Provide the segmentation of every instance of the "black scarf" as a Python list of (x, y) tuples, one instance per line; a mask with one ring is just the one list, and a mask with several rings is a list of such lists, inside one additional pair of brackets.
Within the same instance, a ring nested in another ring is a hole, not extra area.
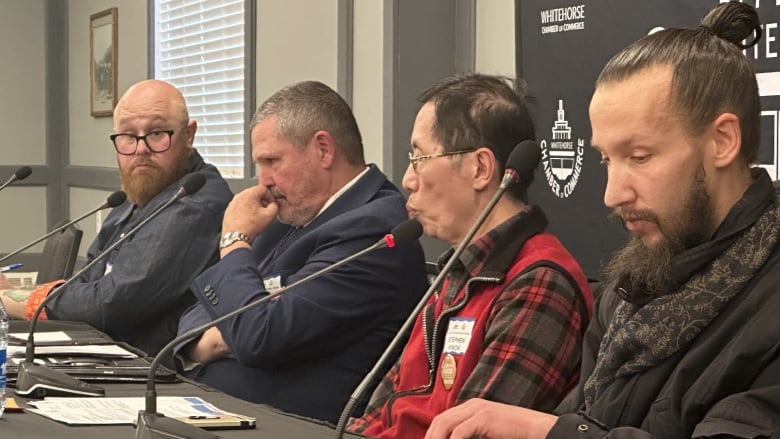
[(632, 303), (625, 300), (618, 305), (600, 345), (596, 365), (584, 388), (586, 406), (589, 407), (616, 378), (632, 375), (655, 366), (689, 344), (718, 316), (720, 312), (745, 286), (761, 268), (776, 246), (780, 232), (780, 201), (769, 177), (764, 170), (754, 170), (754, 182), (726, 216), (711, 241), (683, 252), (672, 260), (668, 294), (653, 298), (645, 303)]

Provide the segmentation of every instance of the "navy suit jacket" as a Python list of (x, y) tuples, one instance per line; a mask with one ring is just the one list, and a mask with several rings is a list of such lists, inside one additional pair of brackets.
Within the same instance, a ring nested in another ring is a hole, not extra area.
[[(218, 325), (219, 330), (231, 350), (231, 356), (199, 367), (192, 378), (243, 399), (266, 404), (300, 415), (336, 422), (350, 394), (377, 360), (422, 295), (427, 286), (423, 252), (418, 242), (410, 245), (373, 251), (331, 272)], [(231, 252), (195, 280), (192, 290), (200, 302), (181, 318), (179, 334), (208, 320), (218, 317), (267, 294), (266, 285), (287, 285), (372, 245), (407, 217), (404, 196), (373, 164), (367, 173), (307, 226), (297, 229), (275, 222), (254, 241), (252, 250), (240, 249)]]

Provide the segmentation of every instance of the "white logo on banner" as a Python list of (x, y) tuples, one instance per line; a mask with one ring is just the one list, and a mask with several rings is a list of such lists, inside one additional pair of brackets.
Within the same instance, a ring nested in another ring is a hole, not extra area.
[(585, 4), (549, 9), (540, 11), (540, 30), (541, 34), (545, 34), (584, 30), (585, 28)]
[(548, 144), (547, 140), (541, 140), (542, 158), (542, 163), (547, 183), (555, 195), (561, 198), (566, 198), (570, 196), (578, 183), (583, 162), (584, 142), (583, 138), (577, 138), (575, 143), (572, 139), (572, 130), (565, 118), (565, 113), (563, 100), (558, 100), (557, 119), (552, 128), (552, 139)]

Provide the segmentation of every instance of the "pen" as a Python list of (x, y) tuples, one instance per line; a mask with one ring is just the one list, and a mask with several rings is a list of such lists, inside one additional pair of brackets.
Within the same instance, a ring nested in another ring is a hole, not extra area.
[(9, 265), (1, 267), (0, 268), (0, 272), (5, 272), (10, 271), (21, 267), (24, 265), (21, 263), (14, 263)]

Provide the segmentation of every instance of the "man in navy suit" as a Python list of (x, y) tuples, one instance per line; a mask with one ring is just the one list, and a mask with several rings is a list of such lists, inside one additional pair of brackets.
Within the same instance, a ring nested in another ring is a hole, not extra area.
[[(374, 244), (398, 224), (407, 219), (403, 194), (373, 165), (365, 165), (360, 132), (350, 108), (338, 94), (324, 84), (309, 81), (294, 84), (277, 92), (259, 107), (250, 124), (253, 159), (258, 169), (258, 185), (236, 195), (225, 213), (222, 228), (221, 261), (198, 277), (191, 288), (200, 302), (181, 317), (179, 333), (223, 315)], [(289, 412), (335, 422), (352, 391), (376, 361), (427, 288), (422, 248), (418, 244), (377, 250), (214, 327), (178, 351), (180, 359), (198, 365), (189, 373), (192, 378), (241, 398), (271, 405)]]

